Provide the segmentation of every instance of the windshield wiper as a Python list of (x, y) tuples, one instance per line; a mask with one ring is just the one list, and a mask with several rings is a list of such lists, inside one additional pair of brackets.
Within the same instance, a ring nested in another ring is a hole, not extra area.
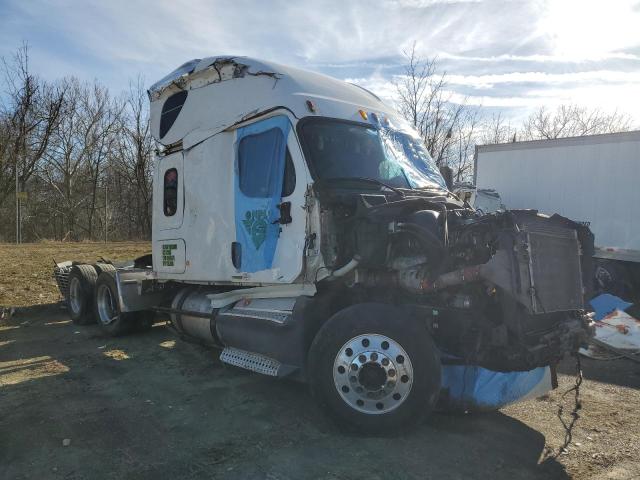
[(420, 194), (424, 195), (428, 197), (438, 197), (451, 198), (456, 200), (463, 204), (465, 203), (455, 194), (446, 189), (436, 186), (432, 187), (416, 187), (409, 189), (401, 189), (409, 193)]
[(448, 189), (438, 186), (433, 186), (421, 187), (417, 187), (413, 189), (416, 190), (429, 193), (435, 193), (440, 195), (444, 195), (448, 196), (452, 194)]
[(396, 193), (401, 197), (405, 197), (405, 193), (400, 189), (389, 185), (379, 180), (373, 178), (363, 177), (333, 177), (329, 178), (325, 178), (319, 180), (322, 182), (327, 183), (334, 181), (339, 182), (346, 182), (351, 181), (367, 183), (373, 184), (382, 187), (386, 188)]

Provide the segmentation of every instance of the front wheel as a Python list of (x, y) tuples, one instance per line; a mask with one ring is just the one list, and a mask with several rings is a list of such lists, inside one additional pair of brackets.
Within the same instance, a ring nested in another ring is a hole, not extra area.
[(410, 425), (417, 425), (434, 407), (438, 398), (441, 381), (441, 369), (439, 355), (425, 324), (409, 316), (399, 308), (383, 304), (359, 304), (347, 308), (337, 313), (325, 323), (316, 336), (309, 352), (308, 369), (312, 391), (321, 404), (329, 409), (340, 423), (347, 423), (365, 431), (374, 432), (392, 431)]

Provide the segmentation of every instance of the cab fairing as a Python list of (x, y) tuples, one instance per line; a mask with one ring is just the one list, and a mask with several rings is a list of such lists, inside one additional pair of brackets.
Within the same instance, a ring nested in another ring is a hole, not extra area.
[[(191, 73), (180, 76), (172, 81), (160, 82), (149, 89), (151, 104), (151, 133), (157, 141), (166, 146), (182, 141), (184, 148), (188, 148), (211, 136), (248, 119), (277, 108), (288, 109), (297, 120), (309, 116), (319, 116), (350, 120), (362, 121), (358, 110), (374, 111), (393, 119), (395, 123), (401, 123), (397, 114), (377, 97), (361, 87), (320, 74), (269, 62), (265, 62), (245, 57), (209, 57), (198, 62)], [(160, 137), (160, 121), (163, 103), (173, 94), (183, 90), (188, 92), (186, 100), (175, 122), (164, 136)], [(314, 112), (307, 105), (308, 99), (314, 103)]]

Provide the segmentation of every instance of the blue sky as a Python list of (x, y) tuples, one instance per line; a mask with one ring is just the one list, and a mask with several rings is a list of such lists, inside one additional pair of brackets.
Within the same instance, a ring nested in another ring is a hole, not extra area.
[(386, 98), (394, 99), (394, 78), (402, 72), (402, 55), (415, 41), (421, 56), (438, 57), (441, 70), (446, 71), (452, 101), (482, 106), (487, 112), (501, 111), (515, 122), (540, 105), (551, 106), (570, 102), (629, 113), (640, 127), (640, 0), (478, 0), (259, 1), (237, 0), (143, 1), (0, 0), (0, 56), (9, 56), (24, 40), (30, 44), (33, 70), (49, 80), (72, 74), (86, 80), (98, 79), (117, 92), (126, 89), (130, 79), (142, 74), (148, 86), (188, 59), (214, 55), (247, 55), (310, 69), (361, 84)]

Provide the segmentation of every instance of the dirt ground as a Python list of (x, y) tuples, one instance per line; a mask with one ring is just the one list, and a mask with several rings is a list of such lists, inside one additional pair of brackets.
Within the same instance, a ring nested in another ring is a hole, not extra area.
[(27, 306), (37, 304), (45, 304), (59, 301), (61, 298), (52, 275), (54, 260), (59, 262), (67, 260), (89, 261), (94, 262), (101, 256), (112, 261), (121, 261), (135, 258), (151, 251), (151, 245), (147, 242), (119, 242), (103, 243), (83, 242), (79, 243), (61, 242), (44, 242), (40, 243), (18, 245), (12, 244), (0, 244), (0, 259), (3, 271), (0, 275), (0, 307), (7, 306)]
[[(175, 479), (179, 478), (334, 479), (464, 479), (469, 478), (520, 479), (572, 478), (605, 479), (640, 478), (640, 366), (628, 360), (601, 361), (583, 360), (585, 380), (580, 391), (583, 405), (569, 450), (555, 459), (553, 452), (562, 442), (564, 431), (556, 415), (560, 394), (573, 383), (574, 361), (561, 364), (560, 388), (544, 398), (515, 405), (494, 413), (461, 415), (435, 414), (423, 424), (399, 435), (372, 437), (343, 432), (316, 407), (304, 386), (292, 382), (280, 381), (226, 366), (217, 360), (218, 352), (180, 339), (163, 323), (157, 324), (151, 332), (115, 339), (105, 336), (97, 326), (73, 326), (61, 304), (40, 304), (39, 289), (34, 289), (15, 297), (35, 305), (19, 309), (13, 317), (0, 321), (0, 478), (5, 479)], [(573, 402), (568, 397), (564, 411), (569, 412)], [(43, 273), (50, 259), (43, 253)], [(0, 258), (4, 259), (7, 248), (0, 245)], [(37, 256), (37, 246), (28, 254)]]

